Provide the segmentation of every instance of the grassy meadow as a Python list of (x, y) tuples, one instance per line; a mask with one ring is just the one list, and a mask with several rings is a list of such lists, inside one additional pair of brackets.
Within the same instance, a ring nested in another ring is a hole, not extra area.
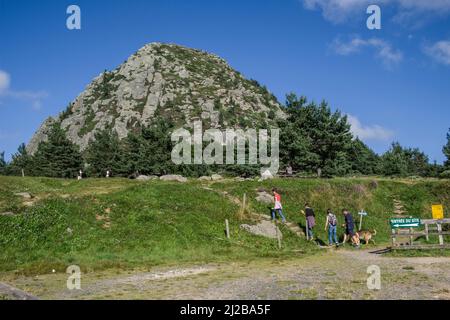
[[(292, 233), (285, 226), (280, 226), (283, 233), (283, 246), (280, 251), (275, 240), (249, 234), (238, 227), (243, 223), (252, 223), (249, 215), (240, 215), (240, 207), (223, 194), (224, 191), (238, 199), (246, 192), (250, 211), (269, 215), (268, 206), (254, 200), (258, 191), (265, 190), (269, 192), (272, 186), (277, 187), (282, 196), (284, 212), (289, 221), (304, 225), (304, 218), (299, 214), (305, 202), (309, 202), (317, 214), (316, 234), (321, 241), (327, 242), (324, 228), (326, 208), (332, 208), (338, 215), (338, 219), (343, 222), (340, 210), (346, 206), (357, 218), (356, 211), (364, 208), (369, 214), (362, 225), (364, 229), (377, 229), (376, 244), (388, 244), (390, 230), (387, 221), (394, 211), (393, 200), (403, 202), (406, 211), (412, 216), (431, 217), (430, 206), (434, 203), (442, 203), (446, 208), (450, 208), (450, 180), (390, 180), (365, 178), (320, 180), (314, 179), (279, 179), (263, 182), (251, 181), (237, 182), (230, 179), (214, 182), (201, 182), (193, 179), (186, 183), (154, 181), (143, 182), (124, 179), (85, 179), (80, 181), (44, 178), (0, 177), (0, 213), (10, 213), (0, 216), (0, 272), (14, 272), (22, 274), (45, 274), (54, 269), (63, 273), (68, 265), (76, 264), (86, 271), (119, 267), (127, 268), (190, 263), (201, 263), (254, 260), (263, 257), (284, 259), (313, 254), (320, 250), (315, 245)], [(231, 240), (226, 239), (224, 219), (230, 220)], [(28, 199), (15, 195), (20, 192), (29, 192), (34, 198)]]

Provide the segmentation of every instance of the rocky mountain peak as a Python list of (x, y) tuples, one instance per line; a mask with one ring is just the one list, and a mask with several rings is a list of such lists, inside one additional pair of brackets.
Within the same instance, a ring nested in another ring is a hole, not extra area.
[(95, 78), (86, 88), (67, 108), (56, 117), (47, 119), (36, 132), (26, 149), (32, 154), (36, 151), (39, 143), (46, 140), (48, 130), (52, 123), (58, 122), (67, 132), (68, 138), (84, 150), (96, 132), (110, 126), (117, 132), (120, 138), (125, 138), (130, 130), (138, 130), (142, 126), (150, 124), (155, 118), (160, 117), (171, 121), (177, 125), (192, 129), (195, 120), (202, 120), (205, 128), (230, 128), (267, 127), (273, 125), (275, 119), (285, 117), (281, 107), (273, 95), (256, 81), (245, 79), (241, 74), (230, 67), (225, 60), (213, 54), (172, 44), (152, 43), (144, 46), (113, 71), (105, 71)]

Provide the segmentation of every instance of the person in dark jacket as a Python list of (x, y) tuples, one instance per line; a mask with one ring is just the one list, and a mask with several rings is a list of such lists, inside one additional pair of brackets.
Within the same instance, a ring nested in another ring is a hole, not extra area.
[(359, 246), (359, 239), (357, 235), (354, 230), (355, 227), (353, 217), (351, 213), (346, 209), (343, 210), (343, 211), (345, 223), (344, 222), (343, 227), (345, 227), (345, 232), (343, 244), (347, 243), (346, 242), (349, 238), (351, 239), (353, 244), (357, 246)]
[(305, 204), (305, 208), (304, 212), (302, 209), (302, 213), (305, 215), (307, 224), (307, 232), (309, 240), (314, 240), (313, 229), (316, 223), (315, 220), (315, 215), (314, 210), (310, 207), (308, 203)]

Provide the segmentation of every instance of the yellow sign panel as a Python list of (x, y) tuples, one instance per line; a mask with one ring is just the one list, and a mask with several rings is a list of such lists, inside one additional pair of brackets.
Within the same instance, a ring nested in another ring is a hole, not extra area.
[(444, 212), (443, 205), (432, 205), (432, 213), (433, 219), (439, 220), (444, 219)]

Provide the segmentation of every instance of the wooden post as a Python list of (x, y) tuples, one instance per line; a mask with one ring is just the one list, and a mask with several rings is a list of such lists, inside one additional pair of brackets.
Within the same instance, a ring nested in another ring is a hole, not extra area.
[(429, 241), (429, 229), (428, 224), (425, 224), (425, 229), (426, 237), (426, 241)]
[(225, 219), (226, 233), (227, 239), (230, 239), (229, 222), (228, 219)]
[[(443, 235), (441, 234), (439, 234), (439, 243), (440, 245), (444, 245), (444, 242)], [(439, 223), (437, 223), (437, 229), (439, 233), (443, 232), (442, 231), (442, 225)]]
[(309, 231), (308, 225), (308, 221), (306, 217), (305, 221), (306, 231), (305, 229), (306, 233), (306, 238), (309, 242), (309, 233), (308, 229)]
[(395, 229), (391, 229), (392, 237), (392, 247), (395, 247), (396, 245), (396, 234)]
[(360, 215), (359, 229), (360, 231), (362, 227), (362, 223), (363, 215)]
[(413, 232), (413, 228), (411, 228), (409, 229), (410, 233), (410, 246), (414, 245), (413, 244), (413, 236), (411, 235)]
[(243, 215), (245, 215), (246, 203), (246, 193), (244, 193), (243, 198), (242, 214)]
[(276, 223), (274, 222), (275, 229), (276, 231), (276, 235), (278, 244), (278, 248), (281, 249), (281, 239), (278, 227)]

